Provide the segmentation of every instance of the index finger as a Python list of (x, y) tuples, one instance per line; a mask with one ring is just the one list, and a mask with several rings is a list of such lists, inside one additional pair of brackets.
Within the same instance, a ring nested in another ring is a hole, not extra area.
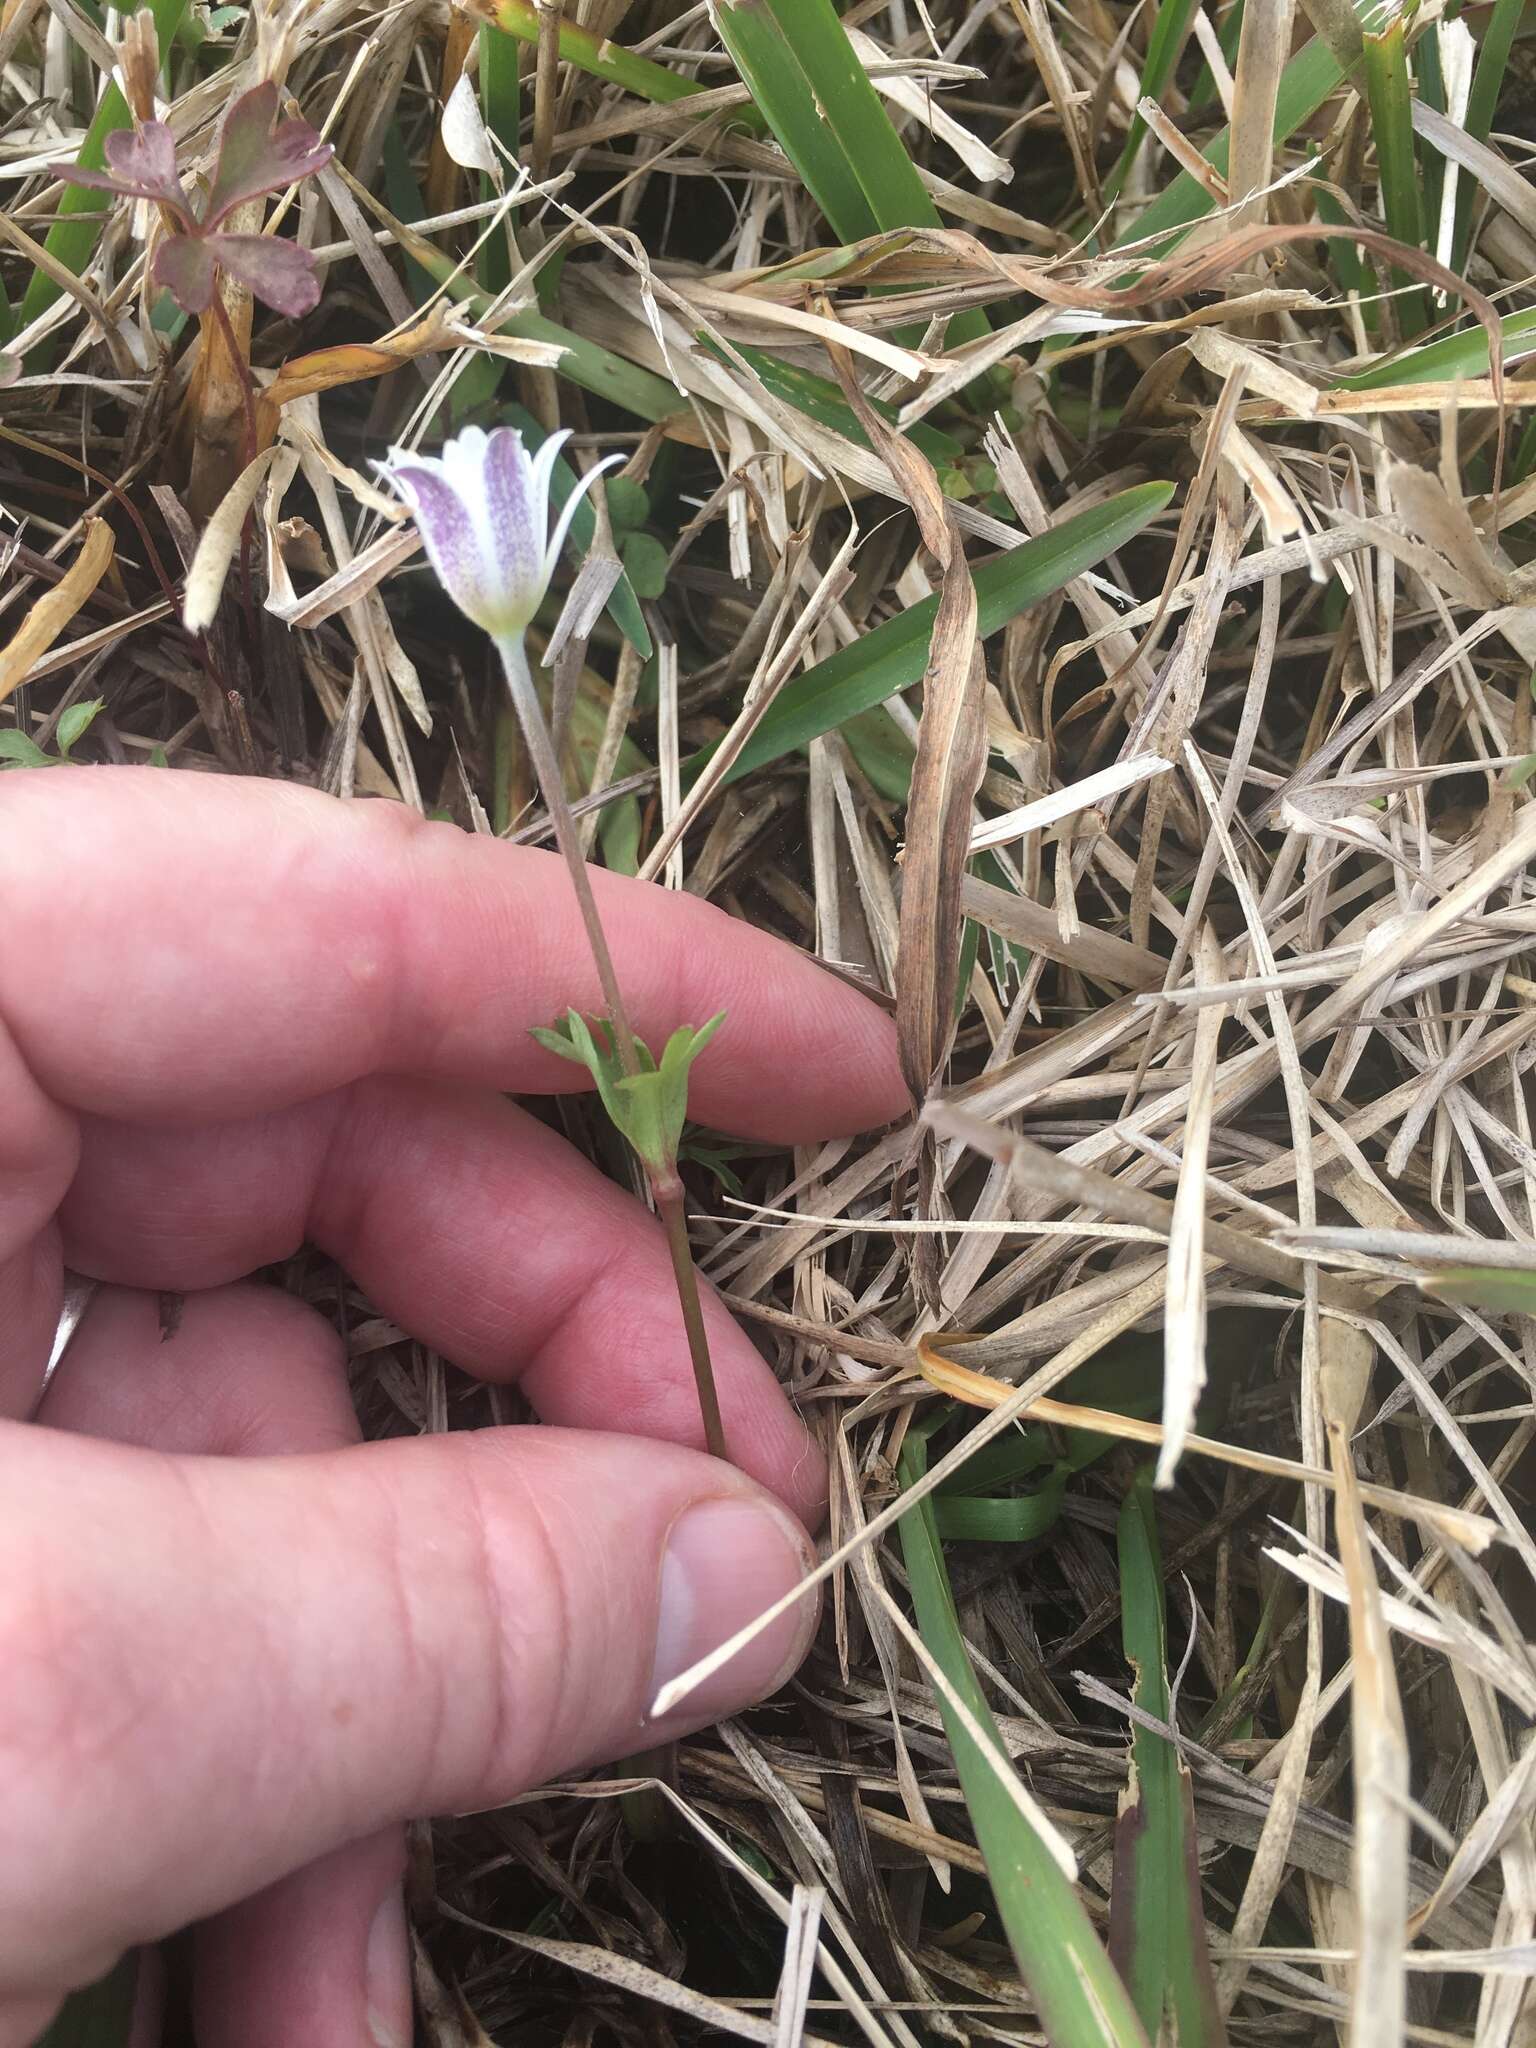
[[(580, 1070), (537, 1047), (528, 1032), (566, 1010), (601, 1011), (602, 997), (571, 886), (558, 858), (423, 820), (396, 804), (339, 801), (289, 785), (142, 768), (65, 768), (0, 777), (0, 897), (6, 916), (0, 956), (0, 1017), (34, 1076), (58, 1103), (121, 1119), (225, 1117), (281, 1107), (377, 1072), (474, 1081), (514, 1092), (551, 1092), (586, 1085)], [(620, 983), (637, 1033), (657, 1047), (674, 1028), (725, 1011), (726, 1020), (696, 1067), (690, 1103), (701, 1120), (746, 1136), (796, 1142), (885, 1122), (908, 1107), (888, 1018), (802, 955), (700, 900), (595, 870), (592, 878)]]

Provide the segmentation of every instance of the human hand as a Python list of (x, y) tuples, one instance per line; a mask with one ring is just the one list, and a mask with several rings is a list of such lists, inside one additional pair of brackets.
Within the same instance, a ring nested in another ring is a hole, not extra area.
[[(581, 1087), (583, 1078), (527, 1035), (567, 1006), (597, 1008), (597, 981), (560, 863), (373, 804), (345, 805), (288, 787), (131, 769), (63, 769), (0, 778), (0, 1415), (0, 1811), (0, 2048), (31, 2042), (68, 1988), (96, 1977), (124, 1949), (192, 1923), (199, 2048), (408, 2041), (410, 2010), (400, 1825), (406, 1817), (495, 1805), (544, 1780), (680, 1735), (773, 1689), (799, 1662), (815, 1619), (810, 1600), (793, 1609), (663, 1724), (644, 1721), (655, 1688), (764, 1608), (800, 1576), (823, 1501), (824, 1467), (761, 1357), (717, 1302), (706, 1303), (726, 1431), (741, 1472), (707, 1459), (666, 1251), (652, 1218), (500, 1092)], [(594, 876), (635, 1028), (655, 1044), (678, 1024), (729, 1013), (692, 1080), (702, 1120), (786, 1143), (884, 1122), (906, 1105), (888, 1022), (813, 964), (694, 899)], [(359, 1445), (336, 1332), (295, 1299), (239, 1280), (308, 1240), (330, 1253), (385, 1314), (474, 1375), (519, 1384), (548, 1425)], [(65, 1264), (104, 1281), (39, 1408)], [(187, 1291), (179, 1329), (163, 1339), (154, 1290)]]

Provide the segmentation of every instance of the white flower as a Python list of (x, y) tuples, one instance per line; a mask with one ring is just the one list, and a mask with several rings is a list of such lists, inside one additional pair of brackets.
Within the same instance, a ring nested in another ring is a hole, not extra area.
[(445, 590), (467, 617), (496, 639), (520, 638), (542, 603), (573, 516), (586, 491), (602, 472), (625, 458), (617, 454), (592, 467), (580, 479), (550, 528), (550, 485), (553, 466), (569, 432), (559, 431), (545, 439), (531, 460), (516, 429), (470, 427), (446, 442), (436, 458), (394, 448), (379, 467), (413, 512), (429, 559)]

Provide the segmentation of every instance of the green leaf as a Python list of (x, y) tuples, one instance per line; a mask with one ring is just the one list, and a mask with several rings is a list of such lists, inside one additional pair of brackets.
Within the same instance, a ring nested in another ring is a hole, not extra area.
[[(1224, 2048), (1226, 2037), (1217, 2001), (1204, 1919), (1190, 1774), (1169, 1739), (1138, 1723), (1133, 1728), (1131, 1779), (1117, 1818), (1109, 1948), (1122, 1971), (1149, 2039), (1163, 2038), (1164, 2019), (1181, 2048)], [(1171, 1726), (1172, 1706), (1167, 1674), (1166, 1615), (1150, 1471), (1142, 1471), (1123, 1504), (1118, 1535), (1124, 1649), (1135, 1674), (1133, 1702), (1149, 1715)]]
[(610, 1120), (647, 1167), (655, 1173), (674, 1167), (687, 1113), (688, 1074), (692, 1064), (723, 1021), (724, 1011), (699, 1028), (681, 1027), (668, 1040), (659, 1067), (643, 1041), (634, 1041), (641, 1072), (625, 1075), (607, 1020), (588, 1021), (572, 1009), (559, 1026), (533, 1029), (530, 1035), (548, 1050), (585, 1067), (593, 1077)]
[[(925, 668), (938, 599), (933, 596), (905, 610), (784, 687), (724, 779), (731, 782), (798, 748), (920, 681)], [(1172, 500), (1173, 484), (1154, 482), (1132, 487), (1093, 509), (1068, 517), (1046, 532), (980, 565), (974, 573), (978, 605), (978, 633), (984, 639), (1094, 565), (1140, 532)], [(713, 744), (691, 757), (685, 768), (694, 778), (714, 752)]]
[[(1336, 379), (1338, 387), (1347, 390), (1369, 390), (1423, 382), (1435, 382), (1489, 374), (1489, 339), (1480, 323), (1467, 329), (1405, 351), (1364, 371)], [(1504, 336), (1503, 361), (1505, 369), (1536, 352), (1536, 310), (1527, 310), (1503, 317), (1500, 324)]]
[(1419, 1286), (1423, 1291), (1441, 1299), (1497, 1312), (1512, 1312), (1536, 1317), (1536, 1272), (1470, 1266), (1446, 1269), (1419, 1277)]
[(663, 1052), (657, 1071), (658, 1095), (661, 1105), (667, 1157), (674, 1162), (687, 1114), (688, 1077), (692, 1064), (724, 1021), (724, 1012), (720, 1012), (701, 1028), (682, 1027), (671, 1035)]
[[(1389, 232), (1407, 247), (1422, 246), (1423, 230), (1419, 173), (1411, 114), (1413, 87), (1407, 59), (1407, 22), (1400, 13), (1383, 27), (1364, 34), (1364, 76), (1379, 174), (1383, 217)], [(1400, 323), (1405, 332), (1418, 333), (1429, 322), (1426, 296), (1404, 270), (1394, 267), (1391, 273)]]
[(616, 535), (637, 530), (644, 526), (649, 516), (649, 496), (644, 487), (633, 479), (621, 475), (610, 477), (603, 486), (611, 527)]
[[(1525, 13), (1525, 0), (1496, 0), (1484, 29), (1463, 125), (1467, 133), (1475, 140), (1487, 143), (1503, 85), (1512, 45)], [(1458, 276), (1464, 275), (1470, 238), (1471, 213), (1476, 181), (1464, 172), (1458, 180), (1456, 199), (1456, 226), (1449, 266)]]
[(744, 1197), (744, 1184), (730, 1163), (731, 1154), (722, 1146), (712, 1144), (697, 1138), (687, 1138), (678, 1148), (678, 1160), (696, 1163), (712, 1174), (728, 1194), (737, 1198)]
[(65, 760), (69, 758), (73, 747), (86, 732), (104, 706), (104, 700), (98, 699), (78, 703), (67, 708), (59, 718), (56, 734), (59, 755)]
[[(1003, 1748), (991, 1709), (975, 1673), (959, 1621), (942, 1551), (931, 1498), (918, 1502), (899, 1522), (903, 1557), (921, 1638), (994, 1751), (991, 1758), (942, 1695), (938, 1702), (968, 1810), (1004, 1929), (1039, 2016), (1040, 2028), (1054, 2048), (1146, 2048), (1147, 2037), (1124, 1986), (1098, 1938), (1075, 1885), (1068, 1879), (1035, 1829), (998, 1787), (994, 1758)], [(912, 1488), (926, 1472), (927, 1448), (922, 1430), (909, 1431), (900, 1455), (899, 1472), (903, 1488)]]
[(942, 1539), (1000, 1543), (1032, 1542), (1047, 1533), (1059, 1519), (1069, 1468), (1063, 1463), (1050, 1474), (1039, 1491), (1026, 1495), (996, 1498), (942, 1494), (933, 1502), (937, 1533)]
[(31, 768), (55, 765), (51, 758), (27, 735), (13, 728), (0, 731), (0, 761)]
[[(799, 365), (789, 364), (769, 351), (750, 344), (734, 342), (733, 353), (747, 363), (771, 395), (866, 450), (872, 448), (867, 432), (835, 382)], [(955, 436), (923, 420), (906, 429), (907, 438), (937, 466), (958, 462), (965, 454), (964, 444)], [(706, 334), (700, 331), (695, 337), (700, 347), (720, 362), (729, 364), (733, 356)], [(866, 397), (872, 409), (894, 427), (900, 422), (897, 407), (873, 395)]]
[[(719, 35), (755, 102), (816, 203), (843, 244), (857, 242), (882, 231), (911, 227), (941, 228), (942, 221), (908, 151), (855, 52), (832, 0), (722, 0), (711, 10)], [(974, 308), (950, 318), (950, 341), (971, 341), (991, 332), (985, 314)]]
[[(649, 533), (631, 533), (623, 538), (620, 549), (625, 574), (636, 597), (652, 601), (658, 599), (665, 590), (669, 567), (669, 554), (662, 542)], [(638, 650), (648, 654), (649, 648)]]
[(615, 1125), (647, 1168), (660, 1172), (676, 1162), (668, 1140), (668, 1107), (660, 1075), (653, 1072), (623, 1077), (616, 1084), (617, 1110), (611, 1112)]

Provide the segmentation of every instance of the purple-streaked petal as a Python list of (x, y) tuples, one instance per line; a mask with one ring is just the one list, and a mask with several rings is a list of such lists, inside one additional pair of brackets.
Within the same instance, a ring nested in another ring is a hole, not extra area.
[(482, 560), (479, 534), (469, 506), (446, 478), (442, 461), (393, 453), (384, 470), (413, 512), (431, 565), (450, 597), (469, 618), (490, 632), (502, 630), (496, 589), (487, 587), (486, 566)]
[(179, 234), (162, 241), (156, 251), (152, 271), (155, 280), (166, 288), (184, 312), (197, 315), (206, 312), (212, 301), (215, 275), (214, 259), (206, 243), (190, 235)]
[(115, 131), (106, 137), (105, 152), (108, 168), (103, 172), (77, 166), (58, 166), (56, 174), (66, 183), (166, 205), (184, 219), (189, 219), (185, 192), (177, 175), (175, 141), (167, 125), (153, 120), (136, 129)]
[(299, 316), (312, 310), (321, 298), (321, 285), (312, 254), (292, 241), (269, 235), (233, 235), (221, 233), (204, 237), (204, 245), (218, 262), (264, 303), (284, 315)]
[(537, 489), (534, 471), (518, 430), (502, 427), (490, 433), (485, 451), (483, 475), (487, 545), (510, 596), (527, 618), (532, 616), (542, 598), (545, 581), (542, 571), (545, 504)]
[(292, 118), (273, 126), (279, 101), (277, 86), (268, 80), (240, 96), (231, 107), (221, 135), (215, 175), (206, 206), (205, 226), (214, 227), (239, 205), (273, 191), (280, 190), (324, 167), (334, 152), (303, 119)]
[(603, 473), (626, 460), (624, 454), (615, 454), (594, 465), (581, 476), (561, 509), (551, 532), (545, 557), (543, 579), (546, 587), (552, 577), (573, 517), (579, 505), (592, 486)]

